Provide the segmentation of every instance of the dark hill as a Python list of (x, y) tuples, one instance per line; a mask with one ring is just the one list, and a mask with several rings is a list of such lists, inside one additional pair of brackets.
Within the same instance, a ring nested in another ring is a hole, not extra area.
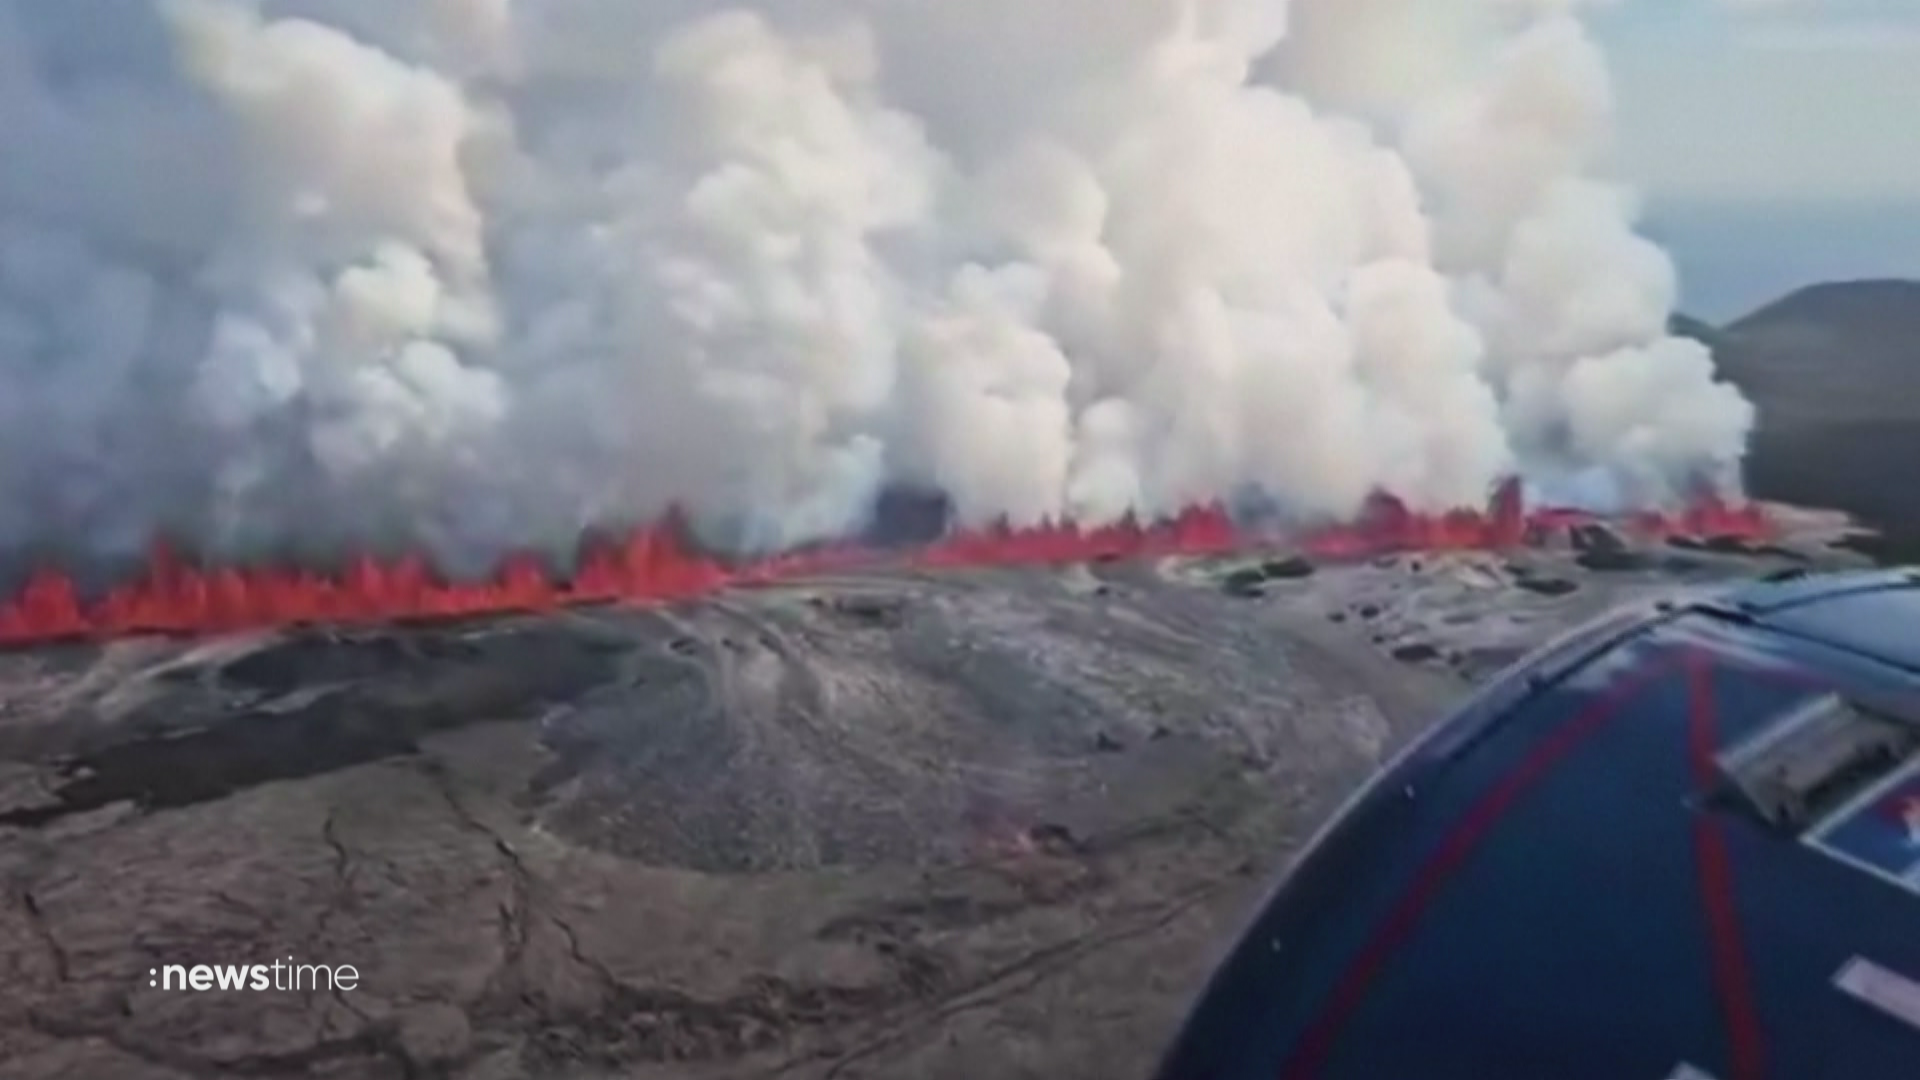
[(1760, 424), (1749, 460), (1748, 477), (1753, 495), (1765, 499), (1843, 509), (1889, 532), (1920, 535), (1920, 486), (1909, 474), (1920, 469), (1920, 282), (1884, 280), (1825, 284), (1802, 289), (1719, 330), (1683, 317), (1675, 319), (1675, 331), (1709, 343), (1725, 376), (1743, 389), (1760, 409)]
[(1710, 346), (1717, 346), (1721, 336), (1721, 330), (1702, 320), (1681, 313), (1677, 313), (1670, 318), (1668, 327), (1670, 334), (1699, 341)]
[(1803, 288), (1744, 317), (1726, 328), (1732, 332), (1763, 330), (1786, 323), (1805, 322), (1853, 323), (1890, 319), (1905, 325), (1912, 332), (1920, 331), (1920, 281), (1880, 279), (1818, 284)]
[(1822, 429), (1882, 423), (1920, 424), (1920, 314), (1920, 282), (1866, 281), (1815, 286), (1799, 291), (1726, 327), (1713, 342), (1720, 354), (1722, 369), (1759, 402), (1773, 428), (1808, 426)]

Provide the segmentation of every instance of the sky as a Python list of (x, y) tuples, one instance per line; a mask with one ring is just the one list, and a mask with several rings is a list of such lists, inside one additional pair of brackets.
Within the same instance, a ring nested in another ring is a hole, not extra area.
[(1807, 281), (1880, 276), (1920, 277), (1920, 21), (1920, 0), (1636, 0), (1615, 6), (1596, 18), (1614, 63), (1621, 120), (1619, 170), (1647, 196), (1649, 230), (1672, 246), (1682, 272), (1688, 307), (1705, 318), (1731, 319)]

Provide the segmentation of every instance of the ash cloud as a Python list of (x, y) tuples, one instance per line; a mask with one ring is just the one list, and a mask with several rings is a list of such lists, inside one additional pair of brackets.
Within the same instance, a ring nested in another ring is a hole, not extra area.
[(1753, 414), (1698, 345), (1665, 336), (1675, 271), (1635, 230), (1632, 196), (1603, 178), (1613, 116), (1606, 67), (1571, 0), (767, 0), (760, 3), (465, 0), (0, 0), (0, 549), (121, 557), (162, 531), (229, 558), (418, 545), (475, 568), (509, 547), (567, 548), (583, 527), (647, 520), (678, 503), (712, 536), (767, 547), (858, 530), (888, 487), (944, 492), (960, 520), (1110, 519), (1254, 492), (1300, 516), (1346, 517), (1379, 488), (1426, 509), (1478, 503), (1501, 476), (1576, 477), (1636, 504), (1674, 500), (1708, 482), (1733, 488)]

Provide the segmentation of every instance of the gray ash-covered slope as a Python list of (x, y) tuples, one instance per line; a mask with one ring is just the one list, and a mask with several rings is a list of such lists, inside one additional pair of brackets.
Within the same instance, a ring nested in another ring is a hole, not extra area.
[(1747, 467), (1750, 486), (1759, 498), (1842, 509), (1896, 536), (1920, 536), (1920, 485), (1902, 479), (1920, 464), (1920, 281), (1881, 280), (1826, 284), (1806, 288), (1723, 328), (1708, 327), (1695, 320), (1677, 319), (1674, 327), (1711, 345), (1723, 374), (1743, 389), (1759, 408), (1760, 422)]
[[(1094, 572), (875, 576), (742, 593), (668, 611), (594, 611), (460, 627), (263, 637), (192, 647), (159, 641), (0, 658), (0, 862), (9, 884), (0, 918), (0, 1077), (455, 1077), (1020, 1076), (1020, 1055), (1076, 1063), (1047, 1076), (1123, 1076), (1148, 1060), (1276, 857), (1451, 690), (1444, 678), (1369, 654), (1349, 657), (1285, 630), (1287, 614), (1149, 573), (1113, 566)], [(186, 994), (150, 988), (148, 969), (167, 963), (253, 963), (286, 957), (359, 967), (360, 989), (347, 994)]]
[[(1359, 779), (1486, 672), (1564, 625), (1651, 591), (1821, 562), (1823, 557), (1660, 549), (1594, 574), (1575, 551), (1406, 557), (1337, 568), (1271, 558), (942, 574), (879, 573), (736, 593), (665, 611), (604, 610), (436, 628), (258, 636), (199, 645), (144, 641), (0, 656), (0, 1078), (166, 1080), (208, 1077), (705, 1080), (746, 1077), (1109, 1080), (1149, 1068), (1215, 958), (1291, 851)], [(359, 989), (331, 994), (170, 992), (148, 986), (149, 969), (168, 963), (257, 963), (285, 957), (359, 968)]]

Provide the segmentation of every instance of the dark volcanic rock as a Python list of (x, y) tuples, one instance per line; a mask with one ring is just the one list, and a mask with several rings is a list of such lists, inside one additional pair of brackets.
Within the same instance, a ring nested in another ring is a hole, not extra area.
[(1294, 556), (1288, 558), (1268, 560), (1256, 566), (1237, 569), (1226, 576), (1223, 586), (1230, 594), (1248, 598), (1256, 598), (1265, 594), (1265, 584), (1272, 581), (1306, 579), (1316, 572), (1314, 564), (1303, 557)]
[(1526, 590), (1543, 596), (1556, 597), (1568, 595), (1577, 591), (1579, 587), (1578, 583), (1568, 579), (1524, 576), (1515, 579), (1515, 584)]
[(829, 608), (849, 621), (862, 626), (885, 629), (896, 629), (903, 625), (905, 618), (905, 603), (900, 597), (851, 595), (827, 602)]
[(1257, 568), (1248, 568), (1235, 571), (1227, 575), (1222, 586), (1228, 594), (1247, 599), (1259, 598), (1265, 595), (1264, 583), (1266, 579), (1264, 572)]
[(399, 635), (345, 635), (306, 631), (229, 663), (219, 672), (221, 678), (237, 687), (283, 694), (300, 688), (378, 676), (417, 655)]
[(425, 736), (482, 720), (528, 718), (551, 700), (609, 679), (618, 663), (592, 635), (566, 633), (535, 623), (523, 623), (467, 638), (441, 629), (387, 631), (378, 636), (298, 634), (227, 664), (210, 677), (209, 692), (218, 696), (229, 682), (239, 689), (272, 692), (273, 699), (240, 706), (210, 725), (181, 727), (168, 721), (171, 709), (146, 710), (156, 721), (130, 725), (119, 740), (94, 736), (82, 750), (53, 764), (59, 780), (49, 801), (0, 812), (0, 824), (32, 827), (127, 800), (143, 810), (177, 808), (221, 799), (266, 783), (309, 777), (413, 753)]
[(1085, 850), (1085, 845), (1074, 833), (1070, 827), (1056, 823), (1041, 823), (1028, 829), (1028, 838), (1047, 853), (1063, 855), (1074, 854)]
[(1296, 556), (1283, 559), (1266, 561), (1261, 567), (1267, 578), (1273, 580), (1302, 579), (1312, 576), (1316, 569), (1313, 563), (1303, 557)]
[(1574, 550), (1585, 553), (1617, 553), (1626, 551), (1628, 546), (1627, 542), (1611, 529), (1602, 524), (1595, 523), (1576, 526), (1571, 531), (1570, 538)]
[(1582, 568), (1597, 572), (1620, 572), (1643, 571), (1653, 568), (1655, 564), (1652, 558), (1645, 553), (1629, 550), (1615, 549), (1611, 550), (1598, 549), (1582, 551), (1574, 560)]

